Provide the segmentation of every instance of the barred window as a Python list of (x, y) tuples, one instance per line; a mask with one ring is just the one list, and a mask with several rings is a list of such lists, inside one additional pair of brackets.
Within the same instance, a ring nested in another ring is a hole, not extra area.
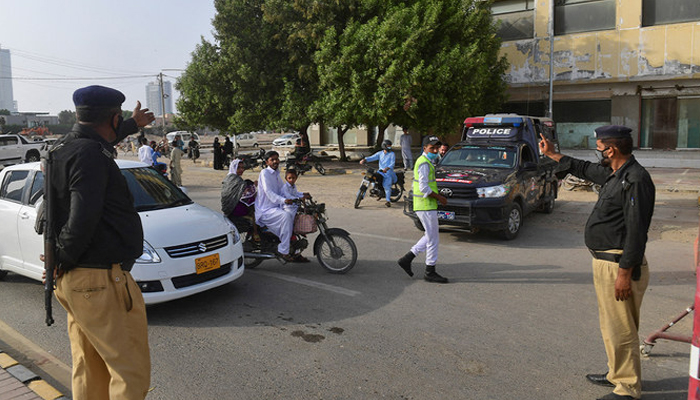
[(495, 1), (491, 6), (491, 11), (494, 19), (500, 23), (497, 35), (504, 41), (524, 39), (530, 39), (534, 37), (534, 0), (503, 0)]
[(580, 32), (614, 29), (616, 21), (616, 4), (615, 0), (555, 0), (554, 33), (558, 35)]

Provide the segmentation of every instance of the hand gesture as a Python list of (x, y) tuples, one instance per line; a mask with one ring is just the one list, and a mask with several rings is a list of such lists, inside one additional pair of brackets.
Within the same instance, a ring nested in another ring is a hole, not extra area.
[(541, 132), (540, 134), (541, 140), (539, 143), (540, 154), (547, 156), (554, 154), (555, 152), (554, 144), (546, 138), (544, 136)]
[(365, 159), (363, 159), (365, 158), (361, 159), (359, 163), (361, 164), (359, 165), (363, 165), (365, 163)]
[(132, 117), (136, 122), (138, 127), (143, 127), (149, 124), (155, 120), (155, 117), (152, 111), (151, 113), (148, 108), (141, 109), (141, 105), (140, 101), (137, 101), (137, 105), (133, 112)]

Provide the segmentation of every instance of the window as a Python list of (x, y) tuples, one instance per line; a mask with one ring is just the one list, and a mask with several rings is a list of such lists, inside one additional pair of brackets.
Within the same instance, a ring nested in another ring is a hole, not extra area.
[(2, 185), (2, 189), (0, 191), (0, 198), (17, 202), (21, 202), (26, 180), (28, 176), (28, 171), (25, 170), (21, 171), (11, 171), (6, 175)]
[(649, 26), (676, 23), (700, 20), (700, 1), (696, 0), (643, 0), (642, 5), (642, 26)]
[(611, 100), (592, 100), (590, 101), (580, 101), (554, 102), (553, 107), (553, 114), (554, 118), (557, 123), (576, 123), (605, 122), (611, 120)]
[(580, 32), (614, 29), (616, 25), (616, 4), (615, 0), (555, 0), (555, 8), (554, 31), (555, 35), (559, 35)]
[(17, 145), (18, 143), (18, 141), (16, 137), (9, 136), (11, 137), (0, 137), (0, 146), (8, 146)]
[(497, 33), (500, 38), (505, 41), (523, 39), (530, 39), (534, 37), (534, 0), (503, 0), (495, 1), (491, 6), (491, 10), (494, 20), (501, 22)]
[(42, 172), (37, 172), (34, 178), (30, 191), (28, 203), (30, 205), (34, 205), (43, 194), (44, 190), (44, 177)]

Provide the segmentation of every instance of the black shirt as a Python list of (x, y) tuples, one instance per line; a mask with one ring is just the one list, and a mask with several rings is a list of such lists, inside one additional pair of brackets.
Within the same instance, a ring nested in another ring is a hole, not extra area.
[(564, 156), (560, 161), (560, 168), (578, 177), (587, 179), (602, 186), (598, 200), (587, 222), (585, 230), (585, 244), (590, 250), (601, 251), (616, 249), (624, 250), (619, 263), (620, 268), (631, 268), (641, 265), (644, 256), (649, 226), (652, 218), (655, 200), (655, 186), (649, 174), (636, 160), (633, 155), (617, 172), (599, 164)]
[[(76, 124), (71, 131), (52, 148), (52, 186), (55, 192), (55, 217), (54, 227), (57, 234), (57, 256), (62, 268), (68, 269), (78, 265), (91, 264), (108, 264), (134, 260), (142, 255), (143, 249), (143, 233), (140, 218), (133, 207), (133, 199), (126, 182), (112, 156), (114, 148), (88, 126)], [(125, 121), (116, 143), (131, 133), (135, 132), (136, 125), (132, 119)]]

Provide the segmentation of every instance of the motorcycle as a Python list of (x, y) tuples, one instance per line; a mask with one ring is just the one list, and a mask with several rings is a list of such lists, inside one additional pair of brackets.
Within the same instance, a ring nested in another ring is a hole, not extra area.
[[(327, 222), (325, 203), (318, 203), (311, 199), (300, 199), (295, 201), (299, 206), (295, 223), (295, 232), (292, 236), (290, 247), (290, 254), (299, 254), (308, 247), (309, 243), (307, 235), (318, 230), (319, 234), (316, 238), (313, 245), (313, 252), (321, 266), (331, 273), (338, 274), (345, 274), (355, 266), (358, 254), (357, 247), (346, 230), (338, 228), (328, 228)], [(233, 222), (241, 233), (243, 243), (245, 268), (254, 269), (264, 261), (271, 259), (277, 259), (284, 263), (285, 261), (278, 256), (277, 249), (280, 240), (276, 235), (264, 228), (259, 229), (259, 241), (254, 240), (251, 221), (244, 218), (235, 218)], [(305, 229), (300, 229), (298, 225), (306, 225)], [(297, 223), (303, 219), (303, 223)]]
[(299, 158), (295, 157), (287, 159), (286, 166), (287, 169), (291, 168), (295, 168), (299, 173), (301, 175), (311, 170), (313, 166), (321, 175), (325, 175), (326, 172), (325, 169), (318, 158), (312, 152), (308, 152)]
[[(359, 208), (360, 203), (366, 195), (368, 190), (370, 197), (376, 197), (380, 200), (385, 198), (385, 192), (382, 184), (383, 176), (381, 175), (372, 168), (367, 168), (367, 172), (363, 172), (364, 177), (360, 187), (354, 204), (354, 208)], [(395, 202), (400, 199), (405, 189), (404, 186), (405, 180), (403, 171), (395, 172), (397, 176), (397, 181), (392, 184), (390, 198), (391, 202)]]
[(239, 155), (238, 159), (241, 159), (246, 169), (252, 169), (264, 163), (264, 158), (265, 150), (261, 148), (259, 151), (249, 154), (245, 154)]
[(567, 175), (561, 182), (562, 186), (565, 190), (570, 191), (578, 187), (587, 188), (585, 187), (590, 187), (593, 192), (597, 194), (600, 192), (601, 186), (592, 182), (575, 176), (571, 174), (567, 174)]

